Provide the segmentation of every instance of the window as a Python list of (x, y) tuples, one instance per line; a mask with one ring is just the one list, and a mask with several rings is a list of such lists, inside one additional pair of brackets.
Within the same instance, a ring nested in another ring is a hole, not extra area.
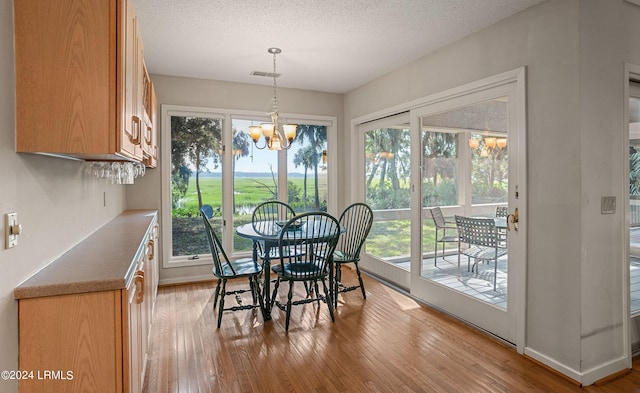
[(224, 110), (182, 107), (163, 105), (163, 124), (170, 126), (171, 130), (163, 130), (163, 156), (171, 159), (162, 161), (163, 177), (163, 220), (170, 223), (171, 233), (163, 233), (163, 243), (171, 246), (165, 248), (164, 267), (209, 263), (210, 256), (199, 213), (201, 206), (209, 209), (212, 225), (221, 237), (227, 252), (236, 256), (247, 256), (253, 248), (250, 241), (235, 235), (235, 227), (250, 222), (254, 207), (263, 201), (280, 200), (287, 202), (298, 212), (313, 210), (327, 211), (330, 202), (334, 197), (328, 180), (330, 169), (326, 159), (329, 139), (333, 132), (334, 118), (297, 120), (298, 134), (289, 150), (273, 151), (257, 148), (249, 136), (249, 126), (268, 121), (264, 114), (247, 112), (237, 114)]
[(410, 218), (409, 214), (410, 200), (410, 131), (407, 124), (398, 127), (388, 128), (380, 128), (368, 131), (364, 135), (365, 157), (365, 183), (366, 201), (376, 213), (373, 225), (366, 242), (366, 249), (369, 254), (381, 260), (388, 262), (393, 262), (404, 269), (409, 269), (410, 241)]

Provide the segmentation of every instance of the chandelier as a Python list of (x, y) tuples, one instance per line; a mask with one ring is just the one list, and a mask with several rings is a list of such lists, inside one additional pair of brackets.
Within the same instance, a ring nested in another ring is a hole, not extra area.
[[(277, 86), (276, 79), (279, 75), (276, 71), (276, 55), (282, 52), (280, 48), (269, 48), (267, 52), (273, 54), (273, 86), (272, 109), (270, 113), (271, 119), (271, 123), (263, 123), (258, 126), (250, 126), (249, 129), (250, 136), (258, 149), (268, 148), (270, 150), (274, 150), (289, 149), (292, 145), (293, 140), (296, 136), (297, 124), (283, 124), (280, 128), (278, 118), (278, 109)], [(261, 135), (264, 136), (264, 143), (261, 147), (258, 143)]]
[[(501, 150), (505, 148), (507, 144), (507, 138), (499, 138), (492, 136), (483, 136), (479, 138), (470, 137), (468, 141), (469, 147), (474, 150), (481, 148), (480, 155), (482, 157), (487, 157), (497, 150)], [(484, 146), (480, 147), (481, 141), (482, 141)], [(488, 133), (488, 129), (484, 132)]]

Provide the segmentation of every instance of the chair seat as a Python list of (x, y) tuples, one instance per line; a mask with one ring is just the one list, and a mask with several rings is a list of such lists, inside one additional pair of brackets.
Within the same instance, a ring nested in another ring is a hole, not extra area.
[(459, 240), (458, 236), (443, 236), (436, 241), (440, 242), (451, 243), (456, 242)]
[[(254, 262), (251, 258), (244, 258), (238, 260), (229, 262), (222, 265), (222, 275), (218, 278), (229, 278), (244, 277), (259, 274), (262, 270), (262, 266), (258, 263)], [(233, 269), (235, 270), (236, 274), (234, 275), (230, 265), (232, 265)], [(214, 269), (214, 275), (216, 275)]]
[(313, 262), (301, 263), (299, 262), (294, 264), (286, 263), (284, 265), (280, 264), (272, 266), (271, 268), (273, 272), (284, 278), (290, 278), (294, 279), (297, 277), (303, 278), (306, 280), (312, 279), (315, 277), (321, 277), (326, 274), (323, 270), (321, 266)]
[(334, 263), (349, 263), (357, 261), (356, 257), (350, 254), (347, 254), (341, 251), (336, 251), (333, 253), (333, 257)]
[[(461, 251), (462, 254), (473, 258), (487, 260), (491, 260), (496, 259), (496, 248), (475, 245)], [(497, 248), (497, 257), (503, 256), (507, 254), (507, 249), (503, 248)]]

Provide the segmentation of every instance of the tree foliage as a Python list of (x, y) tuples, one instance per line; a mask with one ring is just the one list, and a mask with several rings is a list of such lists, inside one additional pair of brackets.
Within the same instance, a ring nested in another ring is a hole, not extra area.
[(183, 117), (173, 116), (171, 119), (171, 147), (172, 179), (177, 179), (181, 178), (172, 175), (179, 175), (181, 168), (191, 165), (195, 169), (196, 188), (198, 196), (199, 207), (202, 207), (202, 196), (199, 183), (200, 179), (200, 173), (205, 170), (209, 158), (213, 159), (214, 167), (218, 166), (220, 162), (220, 156), (218, 152), (221, 148), (222, 121), (218, 119), (190, 117)]
[[(298, 125), (297, 132), (296, 142), (304, 146), (299, 152), (306, 151), (299, 157), (294, 157), (294, 162), (295, 166), (304, 165), (305, 171), (305, 187), (304, 191), (305, 195), (304, 199), (306, 204), (306, 193), (307, 169), (312, 169), (314, 176), (314, 194), (313, 205), (316, 210), (320, 210), (320, 205), (318, 179), (319, 175), (322, 150), (326, 148), (327, 134), (327, 130), (326, 126), (318, 125)], [(297, 158), (299, 158), (299, 164), (295, 164)], [(307, 144), (305, 147), (305, 141)]]

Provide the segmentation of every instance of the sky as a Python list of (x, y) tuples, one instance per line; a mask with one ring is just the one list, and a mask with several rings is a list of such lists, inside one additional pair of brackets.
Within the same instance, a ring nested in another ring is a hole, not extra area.
[[(277, 152), (266, 149), (261, 150), (255, 147), (252, 140), (248, 156), (240, 157), (236, 162), (236, 172), (262, 172), (269, 173), (270, 169), (269, 164), (273, 166), (275, 173), (277, 170)], [(304, 167), (300, 166), (297, 169), (293, 163), (293, 158), (301, 146), (294, 139), (294, 144), (290, 149), (286, 151), (287, 157), (287, 172), (292, 173), (304, 173)], [(250, 125), (259, 125), (261, 122), (253, 122), (246, 120), (233, 119), (233, 127), (238, 130), (246, 132), (248, 135)], [(212, 172), (217, 173), (221, 173), (221, 168), (214, 169), (211, 161), (207, 167)], [(265, 142), (262, 136), (258, 143), (261, 147)]]

